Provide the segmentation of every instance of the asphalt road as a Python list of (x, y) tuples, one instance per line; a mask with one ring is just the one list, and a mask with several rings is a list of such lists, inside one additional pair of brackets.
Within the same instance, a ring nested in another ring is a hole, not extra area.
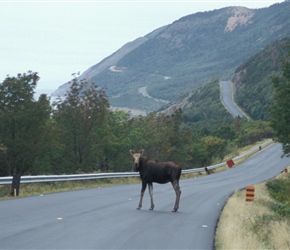
[(246, 186), (254, 184), (270, 179), (290, 165), (290, 158), (281, 158), (281, 147), (278, 143), (273, 145), (261, 151), (243, 163), (229, 170), (203, 177), (192, 179), (181, 180), (180, 184), (182, 192), (179, 211), (175, 213), (171, 212), (175, 199), (173, 190), (170, 184), (154, 184), (154, 191), (155, 211), (149, 211), (149, 195), (147, 189), (144, 198), (142, 210), (135, 210), (138, 204), (141, 185), (136, 184), (98, 188), (59, 193), (47, 195), (7, 200), (0, 201), (0, 249), (213, 249), (215, 229), (220, 213), (226, 201), (233, 192)]
[(221, 91), (222, 101), (223, 104), (230, 113), (235, 117), (244, 117), (244, 114), (241, 112), (233, 101), (232, 96), (232, 92), (231, 83), (228, 81), (221, 81), (220, 83), (221, 87)]

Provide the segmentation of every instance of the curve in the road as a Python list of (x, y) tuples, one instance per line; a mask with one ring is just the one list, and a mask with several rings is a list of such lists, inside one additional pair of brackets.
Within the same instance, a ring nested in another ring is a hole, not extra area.
[(235, 191), (250, 185), (270, 179), (290, 165), (290, 158), (281, 158), (281, 145), (275, 144), (261, 151), (246, 161), (229, 170), (198, 178), (181, 180), (180, 184), (182, 192), (180, 203), (180, 210), (176, 213), (170, 212), (176, 196), (170, 184), (154, 185), (154, 191), (155, 211), (149, 211), (150, 204), (148, 190), (145, 194), (142, 210), (135, 210), (138, 204), (141, 185), (125, 185), (90, 189), (24, 198), (20, 198), (0, 201), (0, 249), (213, 249), (215, 229), (220, 213), (229, 196)]
[(244, 117), (248, 118), (241, 110), (236, 104), (233, 100), (233, 96), (232, 85), (230, 81), (220, 81), (221, 96), (221, 100), (226, 109), (227, 109), (232, 116), (237, 117), (243, 118)]

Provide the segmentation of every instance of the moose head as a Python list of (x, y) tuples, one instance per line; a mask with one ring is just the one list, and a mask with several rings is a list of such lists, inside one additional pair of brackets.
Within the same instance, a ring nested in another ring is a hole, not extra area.
[(144, 152), (144, 149), (143, 149), (139, 152), (141, 153), (136, 153), (132, 150), (130, 150), (131, 156), (132, 156), (136, 171), (139, 171), (139, 167), (140, 159), (142, 156)]

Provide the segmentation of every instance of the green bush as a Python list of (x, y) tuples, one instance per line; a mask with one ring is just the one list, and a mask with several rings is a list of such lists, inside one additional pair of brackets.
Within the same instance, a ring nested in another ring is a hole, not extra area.
[(272, 206), (273, 210), (280, 215), (285, 217), (290, 218), (290, 176), (286, 177), (288, 178), (282, 179), (276, 179), (271, 181), (266, 184), (268, 190), (270, 194), (276, 201)]
[(289, 203), (285, 203), (285, 204), (279, 202), (275, 202), (272, 207), (273, 210), (280, 215), (284, 217), (286, 217), (290, 218), (290, 205)]

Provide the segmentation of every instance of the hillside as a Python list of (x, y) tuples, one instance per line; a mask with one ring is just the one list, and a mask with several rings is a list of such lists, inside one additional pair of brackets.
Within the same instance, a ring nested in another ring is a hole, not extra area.
[[(280, 74), (281, 67), (280, 62), (282, 57), (286, 55), (290, 45), (290, 37), (286, 37), (278, 40), (270, 44), (262, 50), (248, 59), (236, 69), (235, 74), (232, 80), (235, 87), (235, 98), (238, 105), (254, 120), (269, 120), (268, 110), (273, 98), (273, 86), (270, 78), (272, 74)], [(189, 126), (209, 126), (210, 124), (219, 125), (231, 122), (233, 119), (221, 103), (220, 98), (220, 90), (218, 84), (218, 79), (213, 79), (201, 87), (164, 106), (159, 112), (168, 115), (172, 114), (179, 109), (183, 110), (183, 122)]]
[(230, 113), (226, 110), (222, 103), (220, 99), (220, 90), (219, 83), (218, 79), (212, 79), (210, 82), (193, 93), (188, 97), (188, 108), (185, 108), (183, 112), (183, 121), (187, 126), (200, 127), (207, 127), (212, 126), (217, 127), (223, 124), (232, 122), (234, 119)]
[[(234, 75), (235, 69), (247, 59), (273, 41), (290, 35), (290, 2), (284, 2), (279, 4), (275, 4), (267, 8), (253, 10), (242, 7), (229, 7), (212, 11), (198, 13), (183, 17), (169, 25), (160, 28), (145, 36), (125, 45), (119, 50), (99, 63), (84, 72), (81, 78), (94, 82), (99, 86), (106, 86), (111, 105), (151, 111), (159, 109), (165, 104), (137, 93), (139, 88), (146, 87), (149, 95), (156, 99), (171, 101), (201, 86), (214, 77), (228, 80)], [(54, 94), (61, 94), (63, 89), (67, 89), (68, 83), (58, 89)]]
[(267, 120), (269, 119), (269, 115), (268, 110), (273, 98), (273, 86), (270, 78), (272, 74), (279, 74), (281, 58), (286, 55), (290, 44), (290, 37), (287, 37), (274, 42), (258, 53), (253, 56), (235, 70), (235, 74), (232, 80), (235, 86), (236, 92), (236, 100), (239, 106), (243, 108), (246, 113), (254, 119)]

